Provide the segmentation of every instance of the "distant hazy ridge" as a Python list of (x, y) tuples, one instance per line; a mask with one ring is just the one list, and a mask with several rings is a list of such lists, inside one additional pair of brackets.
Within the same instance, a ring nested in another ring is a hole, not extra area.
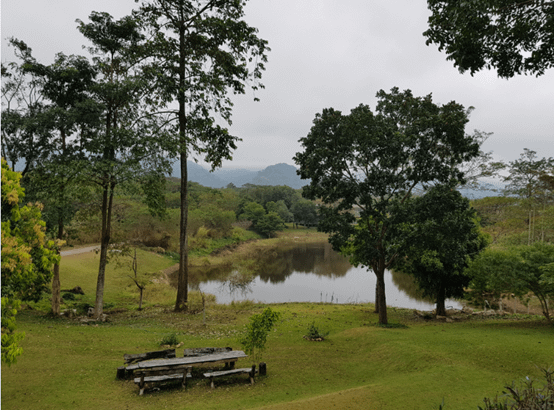
[[(269, 166), (259, 171), (243, 169), (226, 169), (224, 168), (211, 172), (205, 168), (191, 161), (188, 161), (188, 177), (189, 181), (196, 182), (206, 187), (219, 188), (225, 187), (231, 183), (239, 187), (245, 184), (264, 185), (274, 185), (272, 186), (285, 185), (297, 190), (310, 182), (302, 179), (296, 174), (297, 167), (283, 163)], [(180, 178), (179, 162), (176, 162), (173, 167), (172, 177)]]
[[(308, 184), (310, 180), (301, 180), (296, 173), (297, 167), (283, 163), (269, 166), (261, 170), (235, 169), (218, 169), (212, 173), (205, 168), (191, 161), (188, 161), (188, 176), (189, 181), (196, 182), (204, 186), (214, 188), (220, 188), (225, 187), (231, 183), (237, 187), (247, 184), (260, 185), (269, 185), (274, 186), (285, 185), (295, 189), (299, 189)], [(504, 187), (502, 183), (494, 183), (488, 184), (490, 189), (477, 190), (471, 189), (460, 189), (462, 195), (471, 199), (476, 199), (488, 196), (498, 196)], [(179, 163), (174, 163), (172, 177), (180, 177)]]

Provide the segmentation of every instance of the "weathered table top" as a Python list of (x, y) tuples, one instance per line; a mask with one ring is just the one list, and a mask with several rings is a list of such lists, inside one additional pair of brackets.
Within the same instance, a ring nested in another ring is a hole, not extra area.
[(190, 357), (183, 357), (164, 359), (159, 359), (141, 362), (128, 366), (126, 370), (148, 369), (178, 367), (206, 364), (218, 362), (226, 362), (235, 361), (240, 358), (244, 358), (248, 356), (243, 351), (237, 350), (200, 356)]

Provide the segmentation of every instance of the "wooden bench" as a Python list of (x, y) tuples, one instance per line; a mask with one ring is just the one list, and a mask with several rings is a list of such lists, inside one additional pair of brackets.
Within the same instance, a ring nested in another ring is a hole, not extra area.
[(133, 364), (143, 361), (157, 359), (176, 358), (175, 349), (165, 349), (167, 350), (149, 352), (138, 354), (124, 354), (124, 365), (132, 365), (127, 367), (123, 366), (117, 368), (117, 379), (131, 379), (133, 376), (133, 368), (134, 368)]
[(126, 369), (127, 373), (133, 375), (133, 380), (139, 387), (139, 394), (143, 395), (145, 389), (157, 384), (171, 381), (182, 380), (182, 387), (187, 388), (187, 379), (192, 377), (192, 366), (212, 366), (225, 364), (226, 367), (233, 366), (238, 359), (248, 357), (243, 351), (235, 351), (227, 350), (211, 354), (197, 355), (174, 358), (169, 358), (141, 361), (137, 363), (129, 365)]
[(138, 354), (124, 354), (125, 364), (129, 364), (136, 363), (141, 361), (148, 360), (163, 358), (172, 358), (176, 357), (175, 349), (165, 349), (167, 350), (149, 352)]
[(184, 349), (184, 357), (195, 357), (225, 352), (232, 351), (231, 347), (218, 348), (210, 347), (206, 347), (202, 348), (190, 348)]
[(220, 377), (231, 375), (240, 374), (248, 374), (250, 378), (250, 381), (253, 386), (254, 382), (254, 377), (256, 373), (256, 367), (254, 364), (251, 368), (246, 368), (234, 369), (204, 373), (204, 377), (211, 379), (211, 388), (213, 389), (215, 388), (214, 381), (215, 378)]
[(155, 384), (163, 383), (178, 380), (182, 380), (181, 387), (186, 390), (187, 386), (187, 380), (192, 378), (191, 369), (193, 368), (189, 366), (179, 373), (175, 373), (176, 369), (158, 370), (153, 371), (140, 369), (135, 370), (135, 375), (139, 377), (134, 377), (134, 383), (138, 385), (139, 389), (139, 395), (143, 395), (145, 389), (150, 388)]

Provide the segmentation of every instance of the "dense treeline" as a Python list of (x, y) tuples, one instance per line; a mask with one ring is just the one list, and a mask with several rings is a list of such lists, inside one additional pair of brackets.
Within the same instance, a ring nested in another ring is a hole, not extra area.
[[(271, 236), (278, 230), (286, 229), (287, 224), (313, 225), (317, 223), (316, 204), (301, 197), (301, 192), (286, 186), (262, 186), (250, 185), (217, 189), (205, 187), (195, 182), (189, 182), (189, 247), (192, 252), (202, 252), (202, 249), (215, 249), (218, 245), (223, 246), (229, 242), (237, 242), (253, 236), (245, 230), (253, 231), (264, 236)], [(180, 201), (180, 181), (176, 178), (167, 178), (164, 194), (165, 211), (160, 214), (152, 213), (147, 204), (147, 196), (135, 185), (129, 185), (114, 197), (114, 209), (113, 228), (114, 242), (133, 242), (147, 247), (162, 248), (166, 251), (178, 252), (178, 224)], [(100, 216), (94, 199), (86, 203), (74, 204), (78, 210), (67, 230), (65, 239), (71, 244), (97, 243), (99, 239), (98, 225)], [(55, 224), (50, 224), (49, 228), (55, 231)], [(48, 209), (45, 209), (45, 216), (48, 221)]]

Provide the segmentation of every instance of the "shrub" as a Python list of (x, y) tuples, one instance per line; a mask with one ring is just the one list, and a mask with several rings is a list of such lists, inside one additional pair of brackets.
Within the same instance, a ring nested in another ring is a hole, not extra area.
[(513, 382), (511, 386), (506, 386), (507, 392), (503, 391), (504, 400), (499, 400), (498, 396), (492, 400), (488, 398), (484, 398), (485, 407), (477, 407), (481, 410), (531, 410), (535, 409), (540, 410), (550, 410), (554, 409), (554, 370), (550, 369), (542, 369), (546, 382), (544, 386), (540, 388), (534, 387), (534, 381), (527, 376), (519, 388)]
[(167, 335), (166, 335), (162, 338), (160, 342), (160, 346), (168, 345), (171, 346), (175, 346), (179, 344), (179, 341), (176, 333), (172, 333)]
[(326, 336), (328, 336), (329, 332), (324, 332), (320, 331), (318, 327), (315, 324), (315, 322), (311, 322), (313, 323), (309, 326), (308, 327), (308, 332), (304, 337), (305, 339), (313, 341), (323, 341)]
[(244, 335), (239, 340), (244, 349), (247, 354), (252, 355), (254, 363), (262, 359), (262, 353), (265, 349), (265, 345), (269, 332), (272, 330), (280, 316), (279, 312), (274, 312), (269, 306), (260, 314), (256, 314), (250, 317), (250, 322), (246, 327)]

